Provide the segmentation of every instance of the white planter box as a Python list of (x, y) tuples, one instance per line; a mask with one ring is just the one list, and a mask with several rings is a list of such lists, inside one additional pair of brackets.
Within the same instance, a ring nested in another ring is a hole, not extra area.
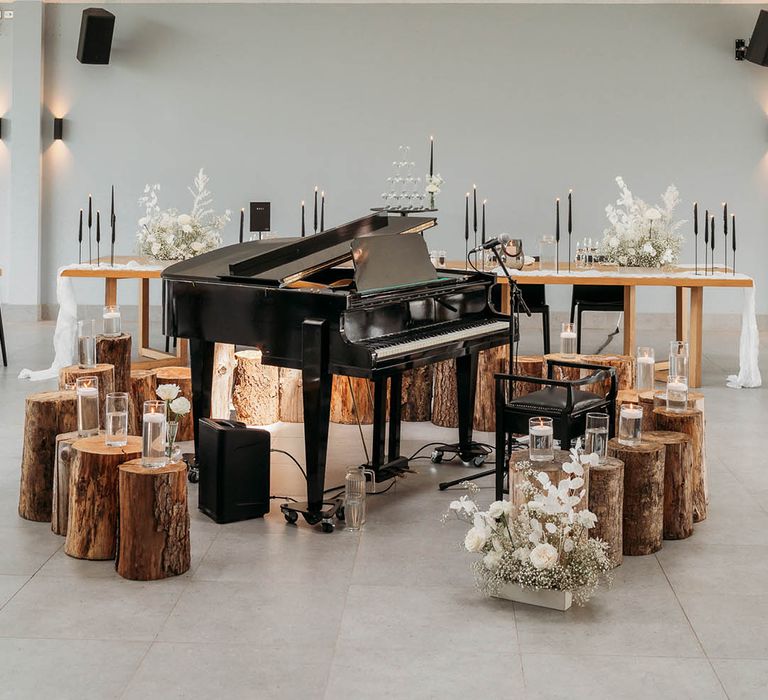
[(572, 595), (570, 591), (548, 590), (542, 590), (536, 591), (522, 588), (518, 585), (514, 583), (508, 583), (498, 591), (495, 597), (522, 603), (564, 611), (569, 609), (572, 604)]

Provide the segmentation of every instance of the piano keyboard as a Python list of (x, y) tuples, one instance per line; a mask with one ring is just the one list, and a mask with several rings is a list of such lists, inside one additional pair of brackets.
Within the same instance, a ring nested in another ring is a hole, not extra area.
[(422, 337), (415, 337), (409, 333), (409, 340), (402, 342), (382, 343), (376, 342), (373, 349), (378, 360), (424, 350), (454, 342), (492, 335), (502, 332), (508, 332), (510, 327), (509, 321), (493, 321), (485, 320), (458, 328), (453, 324), (443, 332), (425, 332)]

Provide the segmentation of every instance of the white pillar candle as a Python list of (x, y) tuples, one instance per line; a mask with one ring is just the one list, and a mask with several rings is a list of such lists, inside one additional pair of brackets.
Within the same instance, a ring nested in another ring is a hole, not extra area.
[(529, 433), (533, 436), (540, 437), (553, 436), (553, 427), (548, 425), (530, 425), (529, 428)]
[(642, 408), (633, 408), (622, 406), (620, 414), (623, 417), (627, 419), (642, 419), (643, 415)]
[(648, 356), (641, 356), (637, 358), (637, 362), (639, 363), (646, 364), (654, 364), (656, 360), (652, 357)]
[(576, 339), (577, 335), (576, 332), (568, 331), (562, 331), (560, 335), (561, 340), (562, 339)]
[(94, 387), (78, 387), (76, 390), (77, 394), (84, 397), (89, 397), (97, 396), (98, 392), (98, 389)]
[(678, 392), (687, 392), (688, 388), (686, 384), (682, 382), (669, 382), (667, 385), (667, 391)]

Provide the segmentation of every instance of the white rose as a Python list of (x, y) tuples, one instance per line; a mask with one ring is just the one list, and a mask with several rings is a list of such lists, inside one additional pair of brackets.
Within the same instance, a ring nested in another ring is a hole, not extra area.
[(187, 224), (183, 224), (185, 225), (182, 225), (182, 231), (185, 233), (192, 233), (193, 229), (191, 225)]
[(199, 252), (204, 246), (202, 242), (196, 241), (195, 241), (191, 243), (191, 248), (195, 251)]
[(653, 246), (650, 242), (646, 242), (643, 246), (642, 248), (642, 252), (647, 254), (650, 255), (655, 255), (655, 250)]
[(577, 520), (580, 525), (588, 529), (592, 528), (596, 525), (597, 521), (597, 516), (589, 510), (585, 509), (578, 512), (577, 516)]
[(159, 398), (164, 401), (172, 401), (178, 397), (180, 393), (180, 387), (175, 384), (162, 384), (156, 388), (156, 393)]
[(543, 543), (537, 545), (530, 553), (530, 560), (532, 565), (537, 569), (550, 569), (556, 565), (558, 558), (558, 553), (554, 546), (547, 543)]
[(470, 552), (481, 552), (487, 541), (487, 535), (485, 529), (474, 527), (467, 532), (464, 543), (466, 549)]
[(170, 402), (170, 408), (173, 413), (177, 415), (185, 415), (190, 412), (191, 405), (188, 399), (182, 396), (181, 396)]
[(489, 570), (493, 571), (497, 569), (500, 563), (502, 558), (500, 553), (494, 550), (490, 551), (483, 558), (483, 563)]
[(159, 243), (153, 243), (151, 247), (151, 251), (152, 255), (157, 255), (160, 251), (161, 247)]
[(178, 216), (177, 221), (179, 225), (184, 226), (191, 224), (192, 220), (190, 216), (186, 214), (183, 214)]
[(489, 516), (496, 520), (500, 519), (507, 512), (503, 501), (494, 501), (489, 507), (488, 512)]

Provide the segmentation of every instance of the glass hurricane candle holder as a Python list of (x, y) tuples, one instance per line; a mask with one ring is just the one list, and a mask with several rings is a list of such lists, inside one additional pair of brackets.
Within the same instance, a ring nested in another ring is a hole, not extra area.
[(606, 413), (588, 412), (586, 418), (585, 443), (585, 454), (597, 454), (599, 459), (600, 463), (604, 462), (607, 456), (607, 446), (609, 430), (609, 417)]
[(95, 366), (95, 335), (95, 322), (93, 319), (78, 321), (77, 329), (78, 331), (78, 362), (80, 368), (91, 368)]
[(688, 405), (688, 384), (687, 377), (674, 375), (670, 374), (667, 379), (666, 400), (666, 405), (669, 410), (678, 411), (683, 411), (687, 409)]
[(128, 441), (128, 421), (129, 399), (128, 393), (120, 392), (107, 393), (106, 400), (106, 435), (105, 440), (107, 445), (112, 446), (125, 446)]
[(576, 355), (577, 345), (577, 340), (576, 325), (573, 323), (563, 323), (560, 335), (560, 353), (566, 357), (573, 357)]
[(630, 403), (621, 405), (619, 420), (618, 443), (627, 446), (635, 446), (641, 443), (642, 435), (641, 427), (642, 429), (643, 410), (641, 405)]
[(347, 469), (345, 481), (344, 516), (347, 529), (353, 531), (360, 530), (365, 520), (366, 492), (366, 477), (364, 471), (358, 467), (351, 467)]
[(655, 355), (653, 347), (638, 347), (636, 361), (636, 389), (638, 392), (653, 389), (655, 380)]
[(153, 400), (144, 402), (143, 407), (142, 436), (142, 463), (149, 467), (163, 467), (166, 463), (166, 407), (164, 401)]
[(98, 434), (99, 430), (99, 407), (98, 378), (94, 376), (85, 376), (76, 378), (77, 414), (77, 431), (79, 437), (90, 437)]
[(121, 326), (121, 316), (120, 307), (117, 305), (106, 305), (103, 310), (103, 335), (113, 337), (121, 335), (122, 331)]
[(539, 266), (541, 271), (554, 271), (556, 267), (556, 244), (554, 236), (546, 235), (541, 238), (539, 249)]
[(544, 417), (529, 418), (529, 454), (530, 460), (539, 462), (550, 461), (554, 460), (553, 423), (552, 418)]
[(688, 343), (684, 341), (671, 341), (670, 345), (669, 366), (669, 376), (686, 377), (686, 384), (689, 374), (689, 352)]

